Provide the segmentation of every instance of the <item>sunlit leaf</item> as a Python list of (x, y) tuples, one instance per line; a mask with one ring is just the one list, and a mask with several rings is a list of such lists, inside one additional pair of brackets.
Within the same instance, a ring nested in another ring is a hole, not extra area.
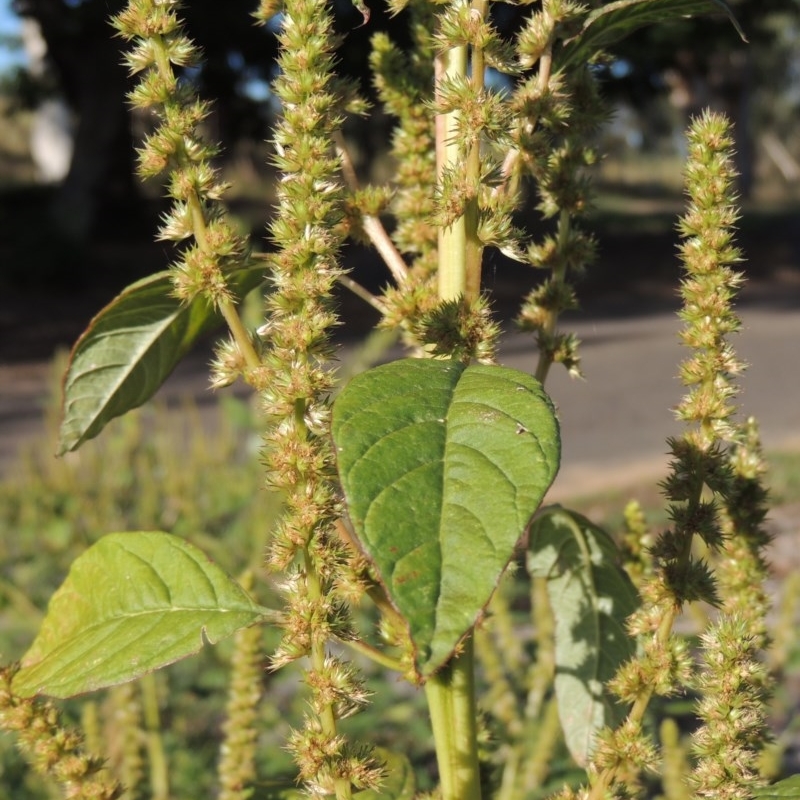
[[(155, 393), (186, 353), (201, 336), (222, 324), (222, 317), (201, 295), (188, 304), (183, 304), (172, 295), (172, 284), (169, 272), (161, 272), (132, 284), (107, 305), (91, 322), (72, 350), (63, 387), (63, 414), (59, 437), (59, 454), (78, 448), (82, 443), (98, 435), (109, 421), (144, 403)], [(230, 284), (237, 296), (242, 297), (263, 281), (263, 267), (256, 267), (231, 274)]]
[(497, 366), (476, 365), (467, 367), (455, 361), (405, 359), (360, 374), (347, 385), (334, 404), (333, 427), (339, 469), (350, 518), (361, 546), (374, 564), (387, 593), (409, 626), (419, 672), (425, 677), (443, 665), (480, 616), (529, 521), (557, 472), (560, 450), (558, 426), (551, 403), (538, 381), (524, 373)]
[(354, 794), (354, 798), (361, 800), (413, 800), (416, 794), (416, 783), (413, 769), (409, 760), (404, 754), (390, 752), (382, 748), (376, 748), (375, 753), (376, 757), (383, 760), (386, 772), (386, 777), (379, 790), (365, 790)]
[(601, 728), (619, 722), (622, 711), (605, 687), (620, 665), (634, 654), (634, 642), (626, 632), (625, 621), (638, 605), (637, 593), (624, 570), (619, 566), (616, 546), (608, 535), (581, 515), (558, 508), (545, 510), (531, 525), (530, 536), (529, 569), (532, 575), (546, 578), (549, 597), (556, 624), (555, 637), (556, 676), (555, 683), (559, 714), (568, 747), (576, 762), (585, 766), (591, 753), (596, 732)]
[(763, 798), (764, 800), (792, 799), (796, 799), (800, 798), (800, 775), (793, 775), (793, 776), (766, 787), (759, 787), (751, 789), (751, 793), (754, 798)]
[(43, 694), (63, 698), (128, 681), (199, 651), (205, 641), (213, 643), (273, 613), (257, 605), (242, 588), (195, 547), (177, 536), (159, 532), (108, 533), (74, 561), (67, 577), (51, 599), (45, 619), (14, 680), (12, 689), (21, 696)]

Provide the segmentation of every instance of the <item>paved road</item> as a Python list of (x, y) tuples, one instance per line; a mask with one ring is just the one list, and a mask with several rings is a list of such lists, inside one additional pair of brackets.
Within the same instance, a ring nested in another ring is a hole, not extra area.
[[(547, 386), (557, 405), (562, 423), (563, 449), (562, 470), (552, 491), (552, 498), (589, 494), (612, 487), (631, 485), (644, 478), (663, 478), (666, 469), (665, 438), (681, 432), (671, 410), (683, 395), (676, 368), (686, 351), (676, 341), (680, 323), (673, 313), (661, 312), (618, 318), (596, 315), (570, 326), (581, 338), (585, 381), (570, 380), (563, 371), (555, 367)], [(764, 443), (769, 448), (800, 448), (800, 287), (796, 285), (740, 308), (744, 329), (734, 340), (738, 353), (752, 365), (744, 377), (740, 401), (746, 413), (755, 415), (760, 421)], [(0, 364), (0, 472), (8, 469), (18, 448), (42, 429), (42, 416), (51, 372), (48, 362), (38, 361), (8, 366)], [(206, 354), (198, 354), (183, 363), (161, 391), (161, 399), (192, 393), (207, 407), (214, 401), (206, 386)], [(504, 364), (531, 371), (535, 363), (530, 340), (518, 334), (508, 335), (501, 354)]]
[[(570, 380), (563, 370), (555, 371), (548, 383), (549, 392), (557, 404), (562, 425), (562, 468), (553, 491), (555, 495), (584, 495), (613, 486), (630, 485), (645, 477), (663, 477), (667, 465), (665, 438), (680, 433), (681, 427), (672, 410), (683, 396), (683, 388), (677, 377), (677, 366), (688, 351), (679, 344), (677, 335), (682, 323), (673, 314), (665, 313), (619, 320), (601, 319), (577, 323), (573, 328), (583, 342), (582, 353), (585, 381)], [(738, 353), (750, 366), (742, 379), (739, 403), (744, 415), (753, 415), (758, 419), (765, 447), (775, 449), (800, 448), (800, 306), (788, 311), (766, 306), (750, 306), (740, 311), (744, 329), (733, 341)], [(510, 341), (507, 350), (507, 364), (522, 367), (525, 361), (518, 338)]]

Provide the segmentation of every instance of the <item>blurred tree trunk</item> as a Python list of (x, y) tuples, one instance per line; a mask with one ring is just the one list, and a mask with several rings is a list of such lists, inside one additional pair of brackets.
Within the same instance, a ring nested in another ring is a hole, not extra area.
[(120, 40), (113, 35), (108, 19), (123, 4), (117, 0), (91, 0), (72, 6), (61, 0), (16, 0), (14, 7), (18, 14), (34, 19), (39, 25), (48, 49), (47, 56), (58, 79), (59, 87), (76, 118), (73, 155), (68, 173), (57, 192), (52, 210), (57, 228), (72, 240), (84, 241), (100, 226), (113, 222), (113, 213), (123, 213), (133, 207), (137, 193), (133, 175), (133, 156), (130, 123), (125, 102), (127, 76), (121, 61)]

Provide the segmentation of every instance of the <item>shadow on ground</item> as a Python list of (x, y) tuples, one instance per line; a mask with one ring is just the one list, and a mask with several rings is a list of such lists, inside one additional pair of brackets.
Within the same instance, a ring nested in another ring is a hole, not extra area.
[[(46, 218), (50, 190), (40, 187), (8, 190), (0, 195), (0, 363), (9, 364), (50, 357), (58, 348), (71, 346), (93, 315), (130, 282), (167, 267), (174, 255), (170, 244), (151, 241), (162, 205), (154, 200), (131, 213), (114, 209), (91, 240), (81, 246), (66, 240)], [(676, 253), (675, 221), (681, 209), (680, 198), (662, 195), (655, 188), (601, 187), (599, 209), (587, 223), (599, 240), (599, 259), (577, 285), (582, 317), (628, 317), (676, 308), (680, 266)], [(739, 243), (747, 257), (743, 269), (750, 280), (741, 301), (765, 303), (777, 308), (800, 308), (800, 205), (769, 210), (754, 204), (741, 217)], [(504, 321), (512, 320), (521, 299), (544, 275), (490, 250), (485, 256), (484, 287), (491, 295), (497, 315)], [(349, 244), (344, 251), (344, 261), (355, 279), (375, 292), (389, 280), (376, 252)], [(340, 334), (347, 338), (362, 336), (375, 324), (378, 315), (362, 301), (342, 289), (339, 302), (344, 323)], [(264, 224), (269, 208), (233, 203), (241, 219), (252, 228), (255, 247), (266, 247)]]

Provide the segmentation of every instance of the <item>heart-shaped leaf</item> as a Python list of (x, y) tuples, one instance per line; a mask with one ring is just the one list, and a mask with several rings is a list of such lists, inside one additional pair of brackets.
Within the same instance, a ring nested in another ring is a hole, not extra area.
[(443, 665), (484, 609), (521, 536), (555, 476), (560, 456), (559, 430), (552, 405), (538, 381), (525, 373), (497, 366), (476, 365), (467, 367), (454, 361), (404, 359), (360, 374), (345, 387), (333, 407), (333, 430), (341, 479), (352, 524), (364, 551), (374, 563), (385, 590), (409, 626), (418, 671), (426, 677)]
[[(98, 435), (109, 421), (144, 403), (155, 393), (186, 353), (201, 336), (222, 324), (222, 316), (200, 295), (186, 305), (172, 295), (173, 287), (169, 272), (161, 272), (139, 281), (128, 287), (95, 316), (72, 350), (63, 387), (63, 415), (59, 435), (59, 454), (77, 449), (82, 443)], [(235, 295), (241, 298), (263, 281), (263, 267), (254, 267), (230, 274), (229, 284)]]
[(52, 597), (43, 624), (13, 681), (13, 690), (21, 696), (43, 694), (63, 698), (128, 681), (201, 650), (204, 639), (213, 643), (273, 613), (257, 605), (242, 588), (195, 547), (176, 536), (157, 531), (107, 534), (74, 561), (67, 578)]
[(578, 35), (564, 43), (555, 60), (558, 70), (589, 61), (600, 51), (622, 40), (639, 28), (680, 18), (718, 14), (726, 14), (742, 39), (747, 41), (729, 6), (722, 0), (619, 0), (607, 3), (588, 14)]
[(766, 800), (790, 799), (795, 800), (800, 800), (800, 775), (794, 775), (790, 777), (771, 785), (764, 787), (755, 787), (749, 790), (754, 798), (762, 798)]
[(591, 753), (596, 732), (602, 727), (619, 723), (623, 711), (605, 687), (620, 665), (633, 655), (635, 645), (625, 629), (626, 618), (638, 607), (638, 595), (627, 575), (620, 566), (617, 548), (609, 535), (579, 514), (555, 507), (542, 513), (530, 527), (529, 571), (534, 576), (546, 578), (549, 597), (555, 620), (555, 685), (560, 719), (568, 748), (578, 764), (585, 765)]

